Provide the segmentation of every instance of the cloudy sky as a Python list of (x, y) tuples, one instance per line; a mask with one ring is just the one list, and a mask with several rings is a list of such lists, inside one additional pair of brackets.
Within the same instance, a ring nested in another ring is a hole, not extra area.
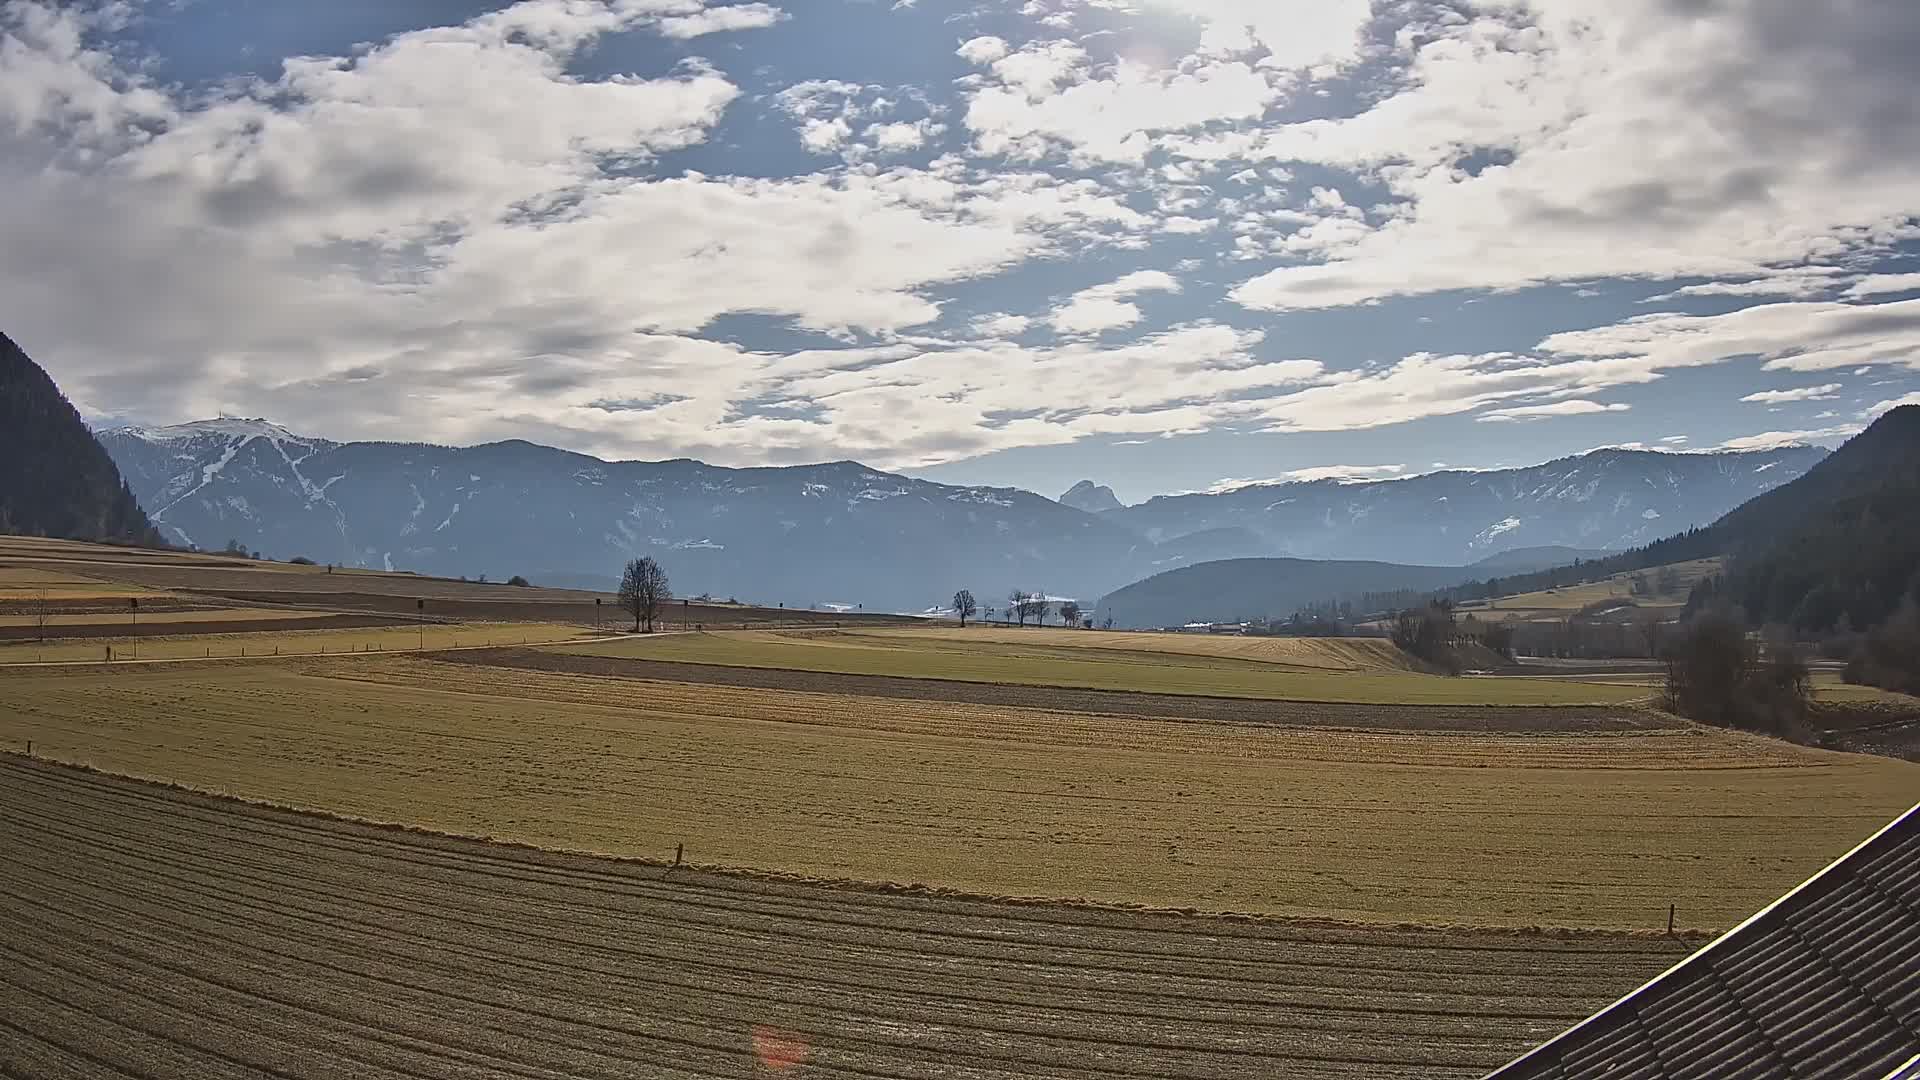
[(1089, 476), (1131, 500), (1238, 479), (1528, 463), (1609, 443), (1698, 449), (1840, 439), (1895, 402), (1920, 398), (1920, 7), (1909, 0), (1079, 0), (529, 0), (506, 7), (451, 0), (0, 2), (0, 326), (43, 363), (95, 423), (162, 423), (236, 413), (331, 437), (474, 442), (515, 436), (607, 456), (781, 464), (849, 457), (938, 479), (1058, 490)]

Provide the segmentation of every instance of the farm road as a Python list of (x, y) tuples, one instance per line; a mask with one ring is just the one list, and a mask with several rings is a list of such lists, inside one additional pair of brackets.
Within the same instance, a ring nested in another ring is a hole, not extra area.
[(1145, 914), (1087, 907), (1000, 904), (770, 882), (507, 847), (300, 815), (0, 754), (0, 1075), (11, 1077), (375, 1078), (584, 1077), (1005, 1078), (1467, 1077), (1477, 1075), (1659, 971), (1692, 945), (1650, 937), (1376, 929)]

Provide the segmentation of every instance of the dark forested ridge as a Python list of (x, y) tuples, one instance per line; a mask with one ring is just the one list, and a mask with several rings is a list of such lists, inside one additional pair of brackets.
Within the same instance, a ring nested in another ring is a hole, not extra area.
[(0, 532), (157, 545), (159, 537), (122, 479), (117, 467), (49, 376), (9, 338), (0, 333)]
[(1920, 406), (1904, 406), (1888, 412), (1797, 480), (1747, 502), (1712, 527), (1731, 563), (1720, 594), (1743, 608), (1752, 622), (1789, 623), (1801, 632), (1822, 633), (1838, 628), (1864, 629), (1885, 622), (1907, 604), (1920, 604)]

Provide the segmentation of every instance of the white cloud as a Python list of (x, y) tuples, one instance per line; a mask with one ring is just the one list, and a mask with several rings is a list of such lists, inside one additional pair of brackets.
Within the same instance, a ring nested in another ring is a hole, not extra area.
[[(661, 33), (671, 38), (688, 39), (713, 33), (770, 27), (788, 16), (780, 9), (765, 3), (746, 3), (720, 7), (710, 7), (682, 15), (669, 15), (659, 19), (657, 25)], [(683, 7), (693, 5), (679, 4)]]
[(1055, 330), (1064, 334), (1097, 334), (1134, 325), (1144, 317), (1141, 308), (1123, 298), (1151, 291), (1178, 293), (1182, 290), (1179, 281), (1164, 271), (1144, 270), (1130, 273), (1110, 282), (1079, 291), (1047, 318)]
[(1096, 334), (1135, 325), (1144, 317), (1138, 305), (1109, 298), (1079, 294), (1049, 316), (1049, 321), (1056, 331), (1066, 334)]
[(1031, 325), (1033, 320), (1026, 316), (1000, 313), (977, 317), (970, 325), (976, 334), (996, 338), (1017, 336), (1025, 332)]
[[(1781, 271), (1744, 281), (1726, 281), (1695, 284), (1650, 297), (1644, 302), (1649, 303), (1694, 296), (1742, 296), (1807, 298), (1820, 296), (1844, 285), (1846, 270), (1836, 267), (1807, 267)], [(1856, 295), (1850, 290), (1845, 295)]]
[(1557, 417), (1627, 411), (1631, 407), (1624, 403), (1601, 403), (1586, 399), (1571, 399), (1553, 403), (1513, 407), (1491, 410), (1475, 418), (1481, 422), (1537, 421)]
[(1426, 22), (1400, 41), (1401, 89), (1360, 113), (1212, 137), (1233, 164), (1304, 161), (1376, 176), (1391, 191), (1391, 214), (1304, 252), (1315, 260), (1272, 270), (1241, 285), (1235, 297), (1263, 311), (1331, 307), (1449, 289), (1514, 289), (1549, 282), (1619, 277), (1744, 279), (1886, 245), (1909, 233), (1920, 199), (1920, 129), (1902, 118), (1911, 116), (1911, 50), (1920, 37), (1920, 9), (1906, 4), (1714, 4), (1627, 0), (1598, 7), (1580, 0), (1474, 4), (1472, 18)]
[(1770, 449), (1784, 446), (1810, 444), (1814, 442), (1848, 438), (1862, 430), (1862, 425), (1852, 424), (1816, 429), (1785, 431), (1773, 431), (1729, 439), (1719, 444), (1718, 449), (1727, 450), (1747, 450)]
[(979, 154), (1034, 160), (1058, 149), (1085, 160), (1140, 163), (1150, 148), (1152, 133), (1191, 130), (1219, 121), (1247, 121), (1259, 117), (1282, 94), (1275, 79), (1242, 60), (1213, 59), (1173, 69), (1126, 61), (1097, 67), (1081, 45), (1059, 40), (1030, 43), (991, 62), (991, 80), (971, 91), (964, 118)]
[(990, 64), (1007, 56), (1011, 50), (1007, 42), (1002, 38), (989, 36), (979, 36), (964, 42), (956, 51), (957, 55), (971, 64), (982, 66)]
[(1842, 383), (1829, 383), (1816, 386), (1754, 392), (1741, 397), (1740, 401), (1750, 403), (1777, 404), (1793, 402), (1827, 400), (1835, 397), (1842, 388)]
[(1853, 282), (1842, 295), (1849, 298), (1854, 298), (1920, 290), (1920, 273), (1868, 274)]
[(1860, 416), (1864, 419), (1871, 419), (1893, 409), (1905, 406), (1920, 405), (1920, 391), (1916, 391), (1898, 398), (1880, 401), (1862, 412)]

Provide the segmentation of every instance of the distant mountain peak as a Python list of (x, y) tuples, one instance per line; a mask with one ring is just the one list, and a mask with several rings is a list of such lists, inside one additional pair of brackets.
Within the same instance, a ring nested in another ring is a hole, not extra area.
[(265, 437), (273, 440), (306, 443), (320, 441), (296, 434), (263, 418), (220, 417), (172, 425), (153, 427), (129, 427), (116, 430), (151, 441), (162, 442), (209, 436), (234, 437)]
[(1110, 487), (1096, 484), (1091, 480), (1081, 480), (1055, 500), (1064, 505), (1090, 513), (1099, 513), (1122, 508), (1122, 504)]

